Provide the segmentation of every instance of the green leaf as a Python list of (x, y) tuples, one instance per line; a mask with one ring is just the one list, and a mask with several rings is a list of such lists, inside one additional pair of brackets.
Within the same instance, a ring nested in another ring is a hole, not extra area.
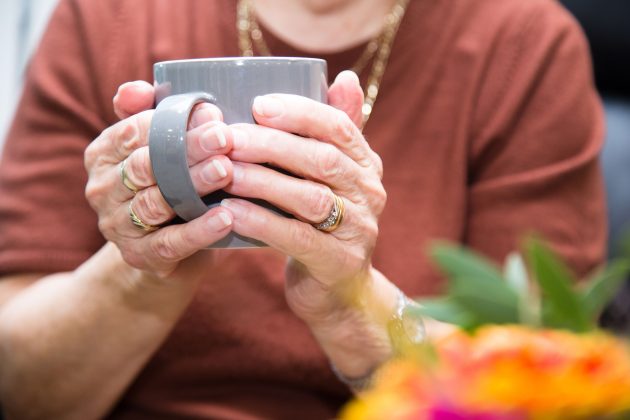
[(434, 299), (424, 299), (416, 300), (420, 306), (410, 308), (410, 311), (417, 315), (430, 317), (439, 321), (457, 325), (465, 329), (466, 329), (478, 326), (478, 322), (475, 320), (474, 315), (470, 313), (465, 309), (459, 306), (452, 299), (446, 298), (436, 298)]
[(512, 252), (506, 258), (504, 266), (504, 275), (508, 283), (517, 294), (519, 302), (519, 316), (521, 323), (536, 327), (540, 326), (541, 321), (540, 316), (540, 299), (537, 293), (530, 286), (528, 273), (522, 256), (516, 252)]
[(543, 322), (547, 326), (558, 328), (564, 328), (578, 332), (586, 332), (595, 326), (589, 321), (586, 311), (582, 306), (580, 297), (572, 291), (572, 284), (574, 280), (569, 270), (549, 248), (536, 239), (531, 239), (526, 242), (527, 258), (534, 277), (540, 286), (543, 293)]
[(582, 296), (582, 304), (588, 316), (592, 320), (596, 320), (604, 308), (607, 303), (611, 300), (622, 285), (630, 269), (630, 262), (624, 259), (611, 262), (607, 268), (590, 280)]
[(482, 257), (472, 252), (456, 246), (448, 245), (438, 245), (433, 250), (433, 255), (440, 266), (449, 276), (449, 296), (457, 306), (464, 309), (478, 324), (493, 323), (497, 324), (518, 322), (518, 298), (516, 292), (509, 287), (498, 269)]

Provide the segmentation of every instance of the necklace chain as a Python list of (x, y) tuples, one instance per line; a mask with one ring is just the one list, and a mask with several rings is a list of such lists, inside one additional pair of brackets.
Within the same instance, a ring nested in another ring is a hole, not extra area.
[[(410, 0), (398, 0), (384, 19), (384, 25), (380, 34), (368, 42), (360, 57), (350, 69), (359, 75), (372, 58), (374, 58), (364, 93), (364, 103), (362, 107), (363, 125), (364, 127), (371, 115), (378, 95), (381, 82), (387, 66), (393, 43)], [(239, 0), (237, 7), (237, 24), (239, 48), (242, 56), (254, 56), (254, 47), (263, 56), (273, 56), (264, 38), (256, 19), (251, 0)]]

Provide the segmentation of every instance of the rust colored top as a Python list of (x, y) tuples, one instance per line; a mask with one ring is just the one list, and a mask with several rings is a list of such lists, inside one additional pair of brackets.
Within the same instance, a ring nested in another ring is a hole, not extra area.
[[(440, 292), (441, 281), (426, 257), (427, 246), (437, 238), (463, 242), (498, 260), (517, 247), (522, 234), (533, 231), (543, 234), (579, 273), (585, 273), (603, 260), (606, 228), (603, 189), (597, 156), (603, 141), (603, 116), (594, 86), (586, 41), (574, 20), (552, 0), (412, 0), (396, 40), (372, 116), (364, 133), (384, 162), (388, 204), (382, 218), (373, 264), (411, 296)], [(234, 0), (107, 0), (62, 0), (30, 66), (23, 97), (5, 147), (0, 173), (0, 273), (72, 271), (104, 244), (93, 213), (83, 196), (86, 176), (83, 166), (83, 149), (106, 127), (117, 121), (110, 102), (120, 83), (137, 79), (152, 80), (152, 62), (171, 59), (238, 55)], [(138, 377), (112, 413), (113, 418), (157, 418), (170, 417), (330, 419), (349, 393), (334, 377), (325, 358), (304, 324), (291, 314), (283, 295), (284, 258), (271, 249), (208, 252), (207, 280), (169, 338)], [(331, 77), (353, 64), (365, 46), (359, 45), (346, 51), (325, 55)], [(290, 46), (265, 29), (265, 36), (275, 55), (309, 55)]]

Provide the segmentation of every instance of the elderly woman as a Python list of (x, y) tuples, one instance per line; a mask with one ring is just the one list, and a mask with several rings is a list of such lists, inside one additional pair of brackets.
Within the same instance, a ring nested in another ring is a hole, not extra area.
[[(438, 238), (462, 242), (498, 260), (517, 247), (521, 234), (537, 230), (583, 274), (602, 260), (604, 239), (603, 198), (597, 157), (602, 137), (602, 118), (592, 82), (587, 47), (575, 23), (551, 0), (320, 0), (112, 1), (62, 0), (29, 70), (24, 95), (6, 145), (0, 176), (0, 385), (3, 409), (14, 418), (331, 418), (353, 390), (364, 387), (373, 371), (397, 351), (386, 330), (391, 322), (406, 322), (410, 340), (421, 339), (421, 319), (400, 319), (410, 296), (439, 293), (441, 282), (425, 255), (427, 244)], [(292, 219), (279, 217), (245, 199), (230, 199), (192, 222), (170, 225), (173, 214), (155, 184), (146, 147), (154, 96), (149, 82), (152, 63), (166, 59), (250, 55), (317, 56), (326, 59), (333, 76), (327, 106), (298, 96), (276, 95), (256, 98), (252, 111), (258, 125), (225, 125), (218, 108), (200, 105), (192, 116), (187, 140), (192, 178), (200, 195), (222, 189), (240, 197), (264, 199), (296, 216)], [(231, 231), (263, 241), (270, 247), (256, 250), (205, 250)], [(268, 162), (301, 176), (294, 179), (258, 164)], [(329, 230), (317, 225), (329, 217), (334, 223)]]

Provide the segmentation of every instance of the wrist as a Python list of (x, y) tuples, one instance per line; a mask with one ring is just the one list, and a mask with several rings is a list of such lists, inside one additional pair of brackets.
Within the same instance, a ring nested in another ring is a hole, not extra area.
[(176, 279), (160, 277), (152, 273), (135, 268), (125, 262), (117, 246), (108, 241), (94, 256), (75, 271), (74, 275), (80, 281), (88, 283), (95, 287), (90, 290), (102, 290), (104, 295), (108, 295), (134, 310), (141, 311), (169, 313), (174, 311), (179, 314), (190, 302), (197, 287), (198, 281), (180, 281)]
[(346, 292), (337, 296), (338, 303), (326, 316), (318, 318), (317, 322), (309, 323), (311, 330), (335, 367), (335, 370), (347, 377), (361, 377), (393, 356), (393, 351), (388, 331), (388, 322), (396, 312), (399, 294), (398, 288), (386, 279), (381, 273), (374, 269), (369, 269), (369, 275), (360, 282), (360, 286), (353, 286), (352, 291), (349, 287)]
[(373, 375), (384, 362), (408, 351), (424, 340), (425, 334), (424, 322), (418, 313), (418, 304), (414, 302), (376, 270), (372, 268), (370, 277), (363, 288), (351, 299), (347, 299), (348, 305), (329, 316), (329, 324), (319, 324), (313, 331), (331, 361), (332, 369), (338, 378), (356, 392), (361, 392), (370, 386)]
[[(391, 354), (390, 358), (416, 354), (418, 347), (424, 340), (426, 336), (426, 331), (424, 322), (419, 312), (420, 306), (415, 302), (407, 297), (400, 289), (398, 292), (398, 302), (394, 313), (387, 323), (387, 330), (391, 347)], [(331, 362), (331, 367), (338, 379), (356, 393), (360, 393), (370, 389), (373, 385), (379, 370), (383, 362), (374, 365), (361, 376), (350, 376), (336, 366), (334, 362)]]
[(398, 295), (398, 288), (390, 282), (376, 269), (370, 267), (363, 273), (346, 281), (342, 285), (322, 293), (317, 284), (317, 293), (308, 291), (309, 308), (300, 307), (296, 314), (313, 329), (322, 330), (329, 330), (345, 324), (364, 323), (385, 328), (388, 320), (396, 307)]

